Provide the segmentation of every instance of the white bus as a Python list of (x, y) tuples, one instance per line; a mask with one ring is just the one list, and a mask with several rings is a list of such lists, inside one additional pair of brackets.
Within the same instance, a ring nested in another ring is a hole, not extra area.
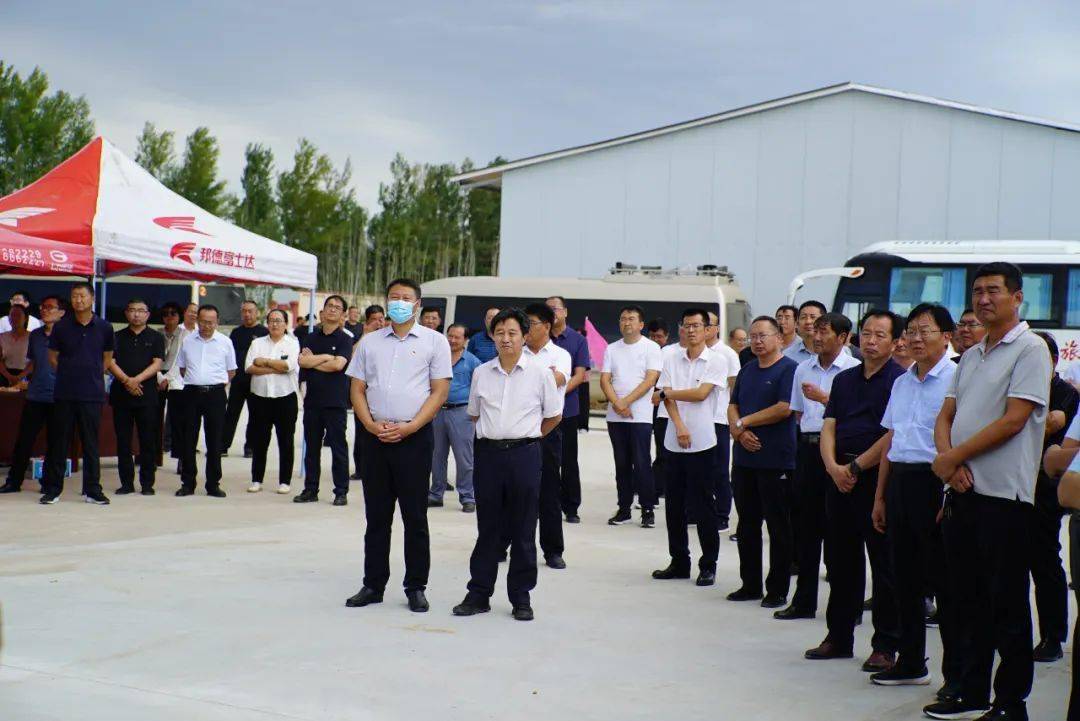
[(1032, 328), (1048, 330), (1056, 337), (1061, 353), (1059, 370), (1080, 359), (1080, 241), (1034, 240), (964, 240), (960, 241), (891, 241), (872, 244), (846, 262), (845, 267), (863, 268), (858, 277), (844, 277), (839, 280), (833, 306), (834, 311), (843, 313), (855, 322), (870, 308), (886, 308), (904, 316), (920, 302), (942, 303), (957, 318), (971, 303), (972, 272), (981, 264), (994, 261), (1005, 261), (1017, 264), (1024, 273), (1024, 300), (1020, 315)]
[[(665, 270), (655, 267), (638, 267), (617, 263), (607, 276), (599, 279), (565, 278), (556, 277), (530, 278), (478, 276), (445, 278), (423, 284), (423, 305), (443, 308), (444, 327), (454, 322), (465, 323), (472, 333), (482, 328), (485, 311), (490, 307), (520, 307), (557, 295), (565, 298), (568, 311), (568, 326), (581, 329), (586, 316), (608, 343), (619, 339), (618, 320), (620, 309), (627, 304), (639, 304), (645, 311), (646, 321), (659, 317), (666, 320), (673, 336), (683, 310), (693, 305), (718, 313), (722, 333), (726, 334), (728, 328), (748, 326), (752, 314), (746, 297), (725, 268), (708, 265), (689, 270)], [(593, 359), (595, 365), (602, 359)]]

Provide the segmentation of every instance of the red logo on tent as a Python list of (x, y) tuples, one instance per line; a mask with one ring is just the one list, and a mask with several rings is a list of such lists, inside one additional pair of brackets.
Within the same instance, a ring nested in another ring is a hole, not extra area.
[(191, 255), (197, 244), (189, 242), (181, 242), (173, 245), (169, 253), (171, 258), (184, 261), (194, 266), (194, 262)]
[(164, 216), (155, 218), (154, 217), (153, 222), (158, 225), (165, 228), (179, 230), (211, 237), (211, 235), (195, 228), (194, 225), (195, 220), (194, 216)]

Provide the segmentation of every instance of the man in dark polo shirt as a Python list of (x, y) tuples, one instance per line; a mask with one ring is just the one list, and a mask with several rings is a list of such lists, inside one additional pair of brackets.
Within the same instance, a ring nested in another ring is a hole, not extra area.
[(83, 450), (82, 485), (86, 502), (107, 506), (110, 500), (102, 493), (98, 444), (101, 412), (105, 397), (104, 378), (105, 368), (111, 364), (114, 346), (114, 332), (110, 324), (93, 313), (94, 292), (90, 284), (80, 283), (73, 286), (70, 292), (70, 312), (55, 325), (49, 337), (49, 362), (56, 370), (54, 391), (53, 416), (44, 471), (42, 504), (56, 504), (63, 489), (66, 460), (74, 427), (78, 428)]
[(346, 439), (346, 414), (350, 405), (349, 390), (349, 379), (344, 372), (351, 357), (354, 340), (339, 326), (347, 304), (341, 296), (331, 295), (325, 299), (322, 313), (323, 324), (304, 337), (301, 343), (299, 362), (306, 385), (303, 422), (305, 445), (305, 488), (293, 500), (297, 503), (316, 502), (318, 498), (321, 469), (321, 448), (325, 437), (331, 450), (333, 483), (335, 497), (333, 505), (346, 506), (349, 482), (348, 449)]
[(561, 504), (568, 523), (580, 523), (578, 510), (581, 503), (581, 486), (578, 459), (578, 440), (577, 435), (581, 406), (579, 396), (580, 392), (588, 393), (587, 372), (591, 366), (587, 343), (583, 335), (567, 326), (568, 311), (565, 300), (560, 296), (552, 296), (546, 299), (546, 303), (552, 310), (555, 316), (555, 323), (552, 329), (553, 340), (555, 344), (570, 354), (572, 362), (572, 374), (565, 386), (566, 400), (560, 425), (562, 433), (562, 473)]
[(134, 467), (131, 450), (133, 427), (138, 432), (139, 446), (139, 478), (142, 495), (154, 495), (157, 447), (158, 392), (156, 376), (165, 355), (165, 340), (163, 334), (148, 327), (149, 307), (141, 298), (129, 299), (125, 312), (129, 326), (116, 333), (113, 361), (108, 369), (114, 378), (110, 388), (110, 403), (113, 408), (113, 418), (117, 449), (120, 486), (116, 493), (121, 495), (134, 493)]
[[(251, 377), (245, 370), (243, 364), (253, 339), (269, 335), (266, 326), (258, 322), (259, 308), (253, 300), (245, 300), (241, 306), (241, 324), (233, 329), (229, 335), (238, 363), (237, 371), (230, 384), (223, 434), (221, 455), (226, 455), (232, 444), (241, 413), (250, 395)], [(252, 457), (249, 433), (246, 428), (243, 450), (244, 458)], [(250, 408), (247, 428), (250, 428)]]
[(891, 669), (899, 643), (899, 615), (885, 536), (873, 530), (872, 514), (877, 484), (877, 469), (884, 444), (885, 430), (881, 424), (895, 380), (906, 372), (891, 356), (904, 325), (900, 318), (887, 310), (870, 310), (860, 322), (861, 364), (840, 372), (833, 381), (825, 411), (820, 442), (822, 459), (833, 484), (826, 492), (826, 562), (831, 584), (826, 614), (828, 634), (822, 644), (805, 652), (806, 659), (819, 660), (853, 657), (854, 628), (861, 615), (866, 582), (864, 547), (872, 565), (873, 619), (872, 653), (861, 669), (868, 673)]

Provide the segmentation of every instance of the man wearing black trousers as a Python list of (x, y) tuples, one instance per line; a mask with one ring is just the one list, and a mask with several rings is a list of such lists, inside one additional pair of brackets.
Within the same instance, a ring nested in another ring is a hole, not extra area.
[(139, 451), (138, 458), (139, 478), (142, 495), (154, 495), (157, 454), (159, 405), (156, 377), (165, 356), (165, 340), (162, 334), (148, 327), (149, 307), (142, 299), (134, 298), (129, 300), (125, 312), (129, 325), (115, 334), (115, 349), (112, 364), (108, 369), (114, 378), (110, 388), (110, 402), (112, 406), (120, 482), (117, 495), (134, 493), (135, 469), (132, 459), (131, 447), (133, 428), (138, 433)]
[[(664, 448), (664, 440), (668, 420), (666, 408), (659, 397), (659, 386), (651, 394), (651, 400), (653, 407), (652, 416), (655, 453), (652, 467), (657, 500), (663, 499), (666, 487), (665, 480), (667, 454)], [(678, 348), (678, 344), (668, 344), (669, 336), (668, 327), (663, 318), (657, 318), (649, 322), (648, 329), (648, 337), (661, 347), (662, 360), (673, 346)]]
[(466, 597), (452, 612), (457, 616), (469, 616), (489, 611), (497, 577), (499, 556), (504, 550), (509, 535), (510, 559), (507, 575), (507, 590), (515, 620), (530, 621), (534, 618), (530, 595), (538, 580), (535, 540), (541, 479), (541, 439), (558, 427), (565, 396), (558, 390), (553, 373), (543, 363), (527, 360), (523, 350), (529, 318), (519, 309), (505, 309), (493, 318), (490, 328), (499, 355), (475, 369), (467, 411), (476, 423), (474, 485), (477, 497), (477, 540), (470, 559), (470, 579)]
[[(266, 326), (258, 323), (258, 306), (253, 300), (245, 300), (241, 305), (241, 324), (232, 330), (229, 337), (234, 347), (234, 353), (240, 365), (230, 384), (222, 443), (222, 455), (226, 455), (233, 442), (241, 413), (250, 396), (251, 378), (243, 365), (252, 341), (256, 338), (267, 336), (268, 332)], [(245, 458), (251, 458), (250, 409), (249, 417), (244, 436), (243, 454)]]
[(886, 537), (873, 529), (872, 517), (884, 432), (881, 423), (895, 380), (906, 371), (892, 359), (892, 352), (903, 329), (899, 317), (888, 311), (870, 310), (860, 322), (860, 348), (864, 362), (840, 373), (833, 381), (821, 434), (821, 455), (833, 483), (826, 493), (826, 562), (831, 584), (826, 614), (828, 634), (819, 646), (804, 652), (807, 660), (853, 658), (854, 628), (862, 614), (866, 559), (869, 555), (872, 576), (873, 620), (872, 652), (861, 668), (866, 673), (891, 669), (899, 643), (899, 621)]
[(712, 467), (715, 457), (715, 438), (714, 419), (718, 390), (726, 385), (726, 366), (723, 360), (708, 349), (705, 343), (708, 311), (690, 307), (683, 312), (681, 323), (687, 347), (664, 357), (660, 380), (660, 395), (670, 416), (665, 439), (665, 448), (669, 453), (665, 513), (670, 561), (666, 568), (653, 571), (652, 578), (658, 580), (689, 579), (691, 561), (687, 528), (688, 517), (695, 522), (701, 550), (696, 586), (714, 585), (719, 542)]
[(177, 366), (184, 380), (184, 409), (187, 415), (186, 431), (181, 466), (181, 488), (174, 494), (180, 497), (194, 495), (197, 476), (196, 449), (200, 427), (203, 429), (206, 446), (205, 485), (208, 497), (225, 498), (226, 492), (221, 489), (221, 436), (226, 404), (225, 387), (235, 373), (237, 366), (234, 349), (228, 338), (216, 330), (218, 326), (218, 309), (210, 304), (199, 307), (197, 315), (198, 332), (185, 338), (177, 358)]
[(430, 540), (427, 518), (427, 502), (433, 452), (433, 435), (430, 423), (446, 401), (453, 373), (449, 343), (444, 336), (415, 322), (421, 300), (420, 285), (411, 279), (401, 278), (391, 281), (386, 288), (390, 326), (363, 336), (346, 371), (352, 379), (350, 391), (353, 409), (366, 430), (364, 454), (367, 476), (363, 481), (367, 527), (364, 539), (364, 578), (361, 590), (347, 600), (346, 606), (359, 607), (381, 602), (390, 575), (389, 556), (395, 503), (400, 507), (404, 529), (405, 574), (403, 585), (411, 612), (425, 612), (430, 608), (424, 593), (430, 569)]
[(349, 378), (344, 374), (353, 352), (353, 339), (340, 327), (346, 303), (341, 296), (331, 295), (326, 298), (322, 311), (323, 323), (302, 338), (299, 366), (303, 370), (307, 387), (304, 399), (303, 431), (305, 443), (304, 471), (305, 475), (304, 490), (292, 499), (296, 503), (317, 502), (321, 476), (321, 451), (324, 438), (331, 449), (331, 468), (336, 506), (346, 506), (349, 487), (348, 450), (346, 436), (346, 416), (349, 406)]
[[(950, 719), (989, 710), (992, 674), (994, 694), (992, 718), (996, 721), (1027, 720), (1026, 701), (1033, 682), (1032, 629), (1029, 598), (1030, 516), (1044, 433), (1052, 368), (1046, 345), (1018, 317), (1024, 300), (1022, 271), (1010, 263), (996, 262), (977, 267), (972, 282), (972, 299), (977, 318), (987, 330), (982, 341), (964, 353), (936, 421), (935, 438), (938, 454), (932, 465), (933, 472), (950, 486), (945, 507), (945, 547), (960, 621), (958, 630), (965, 653), (960, 699), (932, 704), (923, 709), (930, 718)], [(995, 653), (1001, 655), (995, 676), (992, 672)]]
[[(737, 538), (742, 586), (726, 596), (729, 601), (751, 601), (760, 599), (763, 608), (779, 608), (785, 604), (790, 583), (790, 570), (792, 558), (790, 517), (789, 478), (795, 467), (796, 442), (794, 417), (790, 408), (792, 386), (796, 363), (782, 354), (780, 326), (774, 318), (760, 315), (751, 325), (749, 336), (754, 359), (740, 369), (728, 408), (729, 425), (735, 441), (733, 475), (736, 504), (739, 515)], [(764, 584), (765, 594), (762, 598), (762, 522), (767, 526), (769, 537), (769, 571)]]
[[(378, 330), (385, 327), (385, 310), (380, 304), (369, 305), (365, 310), (363, 323), (354, 334), (354, 350), (361, 337), (365, 334)], [(353, 413), (354, 428), (352, 454), (354, 471), (350, 476), (350, 480), (362, 480), (362, 453), (364, 442), (364, 429), (362, 424)], [(448, 490), (453, 490), (448, 482)]]
[(566, 401), (562, 416), (561, 500), (562, 510), (568, 523), (580, 523), (578, 512), (581, 502), (581, 486), (578, 459), (578, 442), (577, 433), (579, 426), (578, 418), (581, 408), (578, 392), (588, 393), (587, 374), (591, 364), (587, 343), (584, 337), (567, 325), (568, 310), (564, 297), (552, 296), (545, 301), (555, 316), (555, 324), (552, 331), (554, 343), (570, 354), (572, 361), (572, 374), (565, 387)]
[(719, 391), (714, 426), (717, 439), (715, 464), (713, 470), (715, 487), (716, 509), (719, 530), (724, 531), (729, 528), (730, 516), (733, 500), (733, 492), (730, 477), (731, 446), (727, 412), (730, 396), (729, 389), (734, 387), (736, 378), (741, 368), (741, 364), (737, 353), (722, 341), (718, 314), (710, 312), (707, 333), (707, 345), (712, 352), (724, 359), (727, 365), (727, 382), (724, 389)]
[(108, 505), (110, 501), (103, 493), (100, 482), (99, 433), (101, 412), (105, 397), (104, 380), (105, 368), (111, 364), (114, 346), (114, 331), (109, 323), (93, 313), (94, 293), (90, 284), (78, 283), (70, 291), (70, 312), (55, 324), (49, 338), (48, 360), (56, 372), (48, 448), (43, 476), (43, 494), (39, 502), (46, 505), (57, 503), (63, 488), (66, 463), (73, 432), (77, 425), (83, 450), (82, 486), (85, 501), (99, 505)]

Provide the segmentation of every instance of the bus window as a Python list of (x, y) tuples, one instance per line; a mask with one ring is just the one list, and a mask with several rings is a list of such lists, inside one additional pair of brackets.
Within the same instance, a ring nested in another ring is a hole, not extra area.
[(1065, 325), (1069, 327), (1080, 327), (1080, 269), (1069, 269), (1066, 305), (1066, 321)]
[(906, 317), (914, 307), (922, 303), (938, 303), (944, 305), (954, 317), (959, 317), (965, 308), (966, 292), (966, 272), (964, 268), (920, 267), (894, 267), (891, 272), (889, 303), (889, 310)]
[[(1027, 321), (1044, 321), (1053, 319), (1052, 296), (1052, 274), (1048, 273), (1023, 274), (1023, 289), (1024, 299), (1020, 311), (1020, 317)], [(1070, 271), (1070, 280), (1072, 275), (1074, 271)]]

